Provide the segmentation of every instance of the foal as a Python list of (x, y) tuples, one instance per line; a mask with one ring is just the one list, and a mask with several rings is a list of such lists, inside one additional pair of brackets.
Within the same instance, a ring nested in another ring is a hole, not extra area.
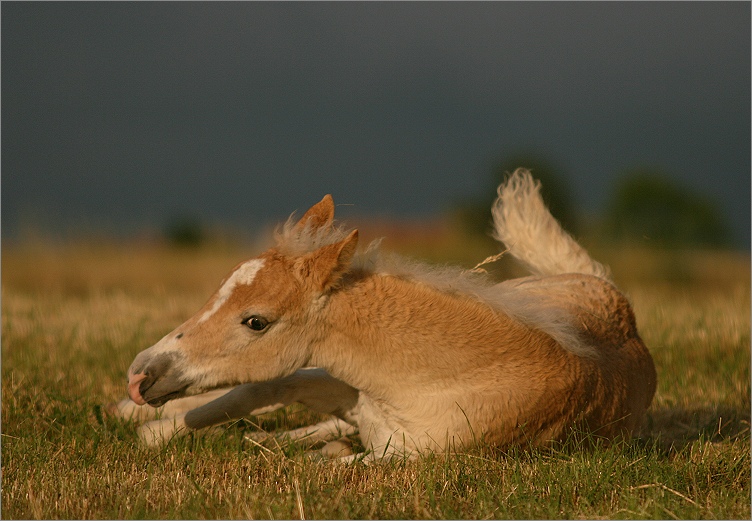
[(358, 431), (369, 459), (428, 451), (458, 450), (480, 439), (502, 446), (517, 444), (535, 446), (563, 438), (576, 426), (605, 439), (630, 435), (640, 424), (656, 390), (656, 374), (652, 359), (638, 334), (630, 304), (609, 280), (608, 271), (564, 232), (542, 203), (538, 185), (527, 171), (517, 170), (500, 188), (492, 210), (496, 237), (534, 275), (495, 284), (481, 275), (444, 268), (437, 269), (380, 254), (374, 246), (356, 255), (358, 234), (333, 224), (334, 205), (330, 195), (308, 210), (298, 222), (289, 221), (277, 234), (275, 247), (236, 267), (202, 309), (153, 346), (138, 354), (128, 372), (130, 399), (117, 404), (118, 414), (144, 420), (154, 418), (153, 410), (139, 405), (163, 406), (162, 419), (142, 424), (139, 435), (149, 444), (158, 444), (179, 433), (266, 412), (298, 402), (333, 417), (325, 422), (286, 433), (288, 437), (327, 440)]

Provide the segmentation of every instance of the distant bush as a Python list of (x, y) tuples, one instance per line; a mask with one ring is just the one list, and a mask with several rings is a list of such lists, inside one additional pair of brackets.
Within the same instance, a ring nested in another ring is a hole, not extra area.
[(202, 245), (206, 239), (206, 234), (204, 229), (200, 222), (197, 218), (188, 216), (181, 216), (172, 219), (165, 227), (163, 234), (167, 243), (174, 246), (183, 247), (197, 247)]
[(688, 190), (660, 172), (640, 170), (632, 172), (625, 176), (617, 186), (607, 208), (605, 222), (607, 235), (615, 240), (644, 242), (647, 240), (661, 246), (707, 246), (718, 247), (728, 245), (730, 236), (719, 207), (706, 197)]

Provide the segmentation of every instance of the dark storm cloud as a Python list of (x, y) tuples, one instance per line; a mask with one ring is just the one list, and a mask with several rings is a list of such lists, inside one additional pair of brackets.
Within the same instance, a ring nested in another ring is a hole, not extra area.
[(331, 191), (338, 202), (353, 203), (360, 212), (390, 212), (399, 215), (423, 215), (440, 211), (453, 201), (483, 189), (495, 161), (522, 148), (536, 149), (564, 167), (580, 204), (588, 211), (599, 210), (619, 173), (639, 165), (657, 166), (722, 203), (739, 236), (749, 242), (750, 146), (750, 12), (749, 3), (532, 3), (3, 3), (2, 8), (2, 232), (11, 232), (25, 214), (38, 214), (57, 223), (88, 221), (127, 230), (186, 211), (210, 219), (255, 223), (273, 221)]

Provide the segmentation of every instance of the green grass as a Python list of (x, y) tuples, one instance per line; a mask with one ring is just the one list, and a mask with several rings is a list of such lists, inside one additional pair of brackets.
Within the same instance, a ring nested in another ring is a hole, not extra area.
[[(629, 271), (628, 253), (611, 252), (615, 272), (633, 303), (641, 332), (655, 359), (659, 377), (658, 390), (642, 435), (624, 444), (583, 448), (575, 441), (553, 449), (501, 451), (485, 444), (459, 455), (425, 455), (413, 461), (343, 466), (309, 457), (300, 447), (257, 447), (243, 440), (243, 432), (253, 427), (245, 420), (217, 433), (191, 435), (153, 451), (139, 445), (133, 424), (107, 417), (101, 406), (125, 396), (125, 371), (136, 353), (154, 342), (201, 306), (225, 273), (248, 253), (241, 250), (177, 252), (152, 247), (2, 248), (2, 518), (671, 518), (750, 518), (750, 298), (749, 257), (707, 252), (688, 254), (679, 279), (664, 275), (672, 264), (658, 253), (639, 264), (640, 277)], [(267, 427), (296, 427), (319, 418), (299, 407), (260, 420)], [(647, 270), (646, 265), (660, 266), (661, 270)]]

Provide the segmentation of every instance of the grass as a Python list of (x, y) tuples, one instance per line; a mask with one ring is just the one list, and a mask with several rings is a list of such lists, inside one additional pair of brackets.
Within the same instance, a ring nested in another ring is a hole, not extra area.
[[(202, 305), (231, 267), (251, 253), (230, 247), (181, 251), (150, 245), (81, 244), (55, 247), (40, 244), (2, 248), (2, 518), (668, 518), (750, 518), (750, 279), (748, 255), (713, 252), (660, 253), (630, 250), (603, 250), (598, 256), (613, 265), (615, 276), (633, 301), (640, 330), (655, 359), (659, 377), (658, 391), (641, 436), (623, 444), (582, 448), (575, 442), (548, 450), (500, 450), (483, 444), (460, 455), (425, 455), (413, 461), (367, 465), (340, 466), (310, 458), (298, 446), (257, 448), (242, 439), (251, 423), (242, 421), (215, 434), (196, 434), (174, 441), (159, 451), (139, 446), (133, 424), (107, 417), (101, 406), (125, 396), (125, 371), (135, 354), (161, 337)], [(265, 426), (296, 427), (319, 418), (299, 407), (262, 419)]]

